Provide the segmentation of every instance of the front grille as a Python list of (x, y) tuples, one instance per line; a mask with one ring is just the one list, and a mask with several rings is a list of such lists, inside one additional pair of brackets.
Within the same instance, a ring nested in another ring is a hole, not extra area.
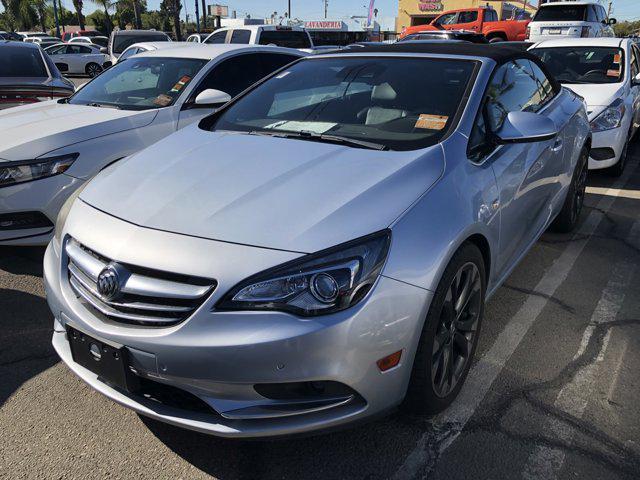
[(215, 280), (176, 274), (140, 267), (113, 261), (89, 249), (72, 238), (66, 242), (65, 250), (69, 258), (68, 267), (68, 277), (70, 285), (80, 300), (99, 317), (117, 322), (149, 326), (167, 326), (176, 324), (188, 318), (204, 301), (216, 286)]

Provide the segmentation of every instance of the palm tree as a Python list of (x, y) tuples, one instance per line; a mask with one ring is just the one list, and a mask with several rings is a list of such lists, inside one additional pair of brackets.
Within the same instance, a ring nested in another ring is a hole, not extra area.
[(45, 14), (46, 10), (46, 6), (47, 0), (31, 0), (38, 14), (39, 24), (40, 22), (41, 31), (45, 32), (47, 31), (46, 22), (46, 16)]
[(107, 30), (106, 34), (108, 37), (113, 29), (113, 23), (111, 17), (109, 13), (109, 9), (114, 7), (114, 3), (110, 0), (90, 0), (95, 4), (103, 8), (105, 14)]
[(84, 19), (84, 17), (82, 14), (83, 0), (73, 0), (73, 4), (77, 14), (78, 22), (81, 31), (85, 29)]

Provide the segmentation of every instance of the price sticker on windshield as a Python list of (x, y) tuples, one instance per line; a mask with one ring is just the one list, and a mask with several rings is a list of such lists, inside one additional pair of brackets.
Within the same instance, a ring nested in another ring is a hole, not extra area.
[(415, 128), (434, 130), (442, 130), (445, 126), (449, 117), (447, 116), (428, 114), (420, 114), (418, 120), (416, 121)]
[(170, 91), (176, 93), (179, 92), (191, 79), (191, 77), (187, 75), (183, 75), (179, 80), (173, 87)]

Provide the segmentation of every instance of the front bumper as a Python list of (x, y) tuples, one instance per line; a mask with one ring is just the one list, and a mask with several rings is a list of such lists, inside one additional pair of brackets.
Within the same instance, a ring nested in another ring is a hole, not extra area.
[[(288, 435), (335, 427), (380, 413), (400, 404), (406, 391), (417, 344), (432, 294), (425, 290), (382, 276), (364, 300), (351, 309), (321, 317), (302, 319), (286, 313), (272, 312), (220, 312), (212, 307), (236, 280), (219, 279), (220, 285), (191, 317), (176, 326), (158, 328), (109, 323), (98, 318), (77, 299), (69, 287), (65, 272), (65, 258), (52, 243), (47, 249), (44, 264), (47, 299), (56, 319), (52, 342), (57, 352), (70, 369), (95, 389), (117, 402), (142, 414), (177, 426), (226, 437), (252, 437)], [(64, 322), (79, 327), (89, 335), (126, 346), (139, 375), (160, 384), (178, 388), (195, 396), (212, 408), (210, 413), (196, 412), (179, 406), (160, 404), (106, 384), (94, 374), (73, 361), (64, 329)], [(136, 251), (144, 238), (145, 252), (153, 254), (154, 245), (165, 244), (180, 252), (185, 252), (183, 274), (202, 275), (201, 266), (210, 253), (218, 252), (218, 262), (230, 261), (241, 276), (262, 255), (273, 256), (273, 251), (193, 238), (135, 227), (102, 214), (95, 214), (115, 229), (116, 222), (129, 251)], [(356, 392), (351, 400), (332, 404), (320, 409), (297, 408), (290, 400), (267, 398), (257, 393), (254, 384), (337, 381)], [(375, 361), (399, 350), (403, 351), (400, 365), (382, 374)], [(115, 251), (105, 252), (106, 245), (90, 246), (112, 258), (122, 258)], [(112, 238), (108, 243), (118, 250)], [(216, 270), (225, 270), (221, 264)]]
[(51, 177), (6, 187), (0, 188), (0, 214), (8, 216), (24, 212), (35, 212), (40, 213), (50, 220), (51, 225), (44, 227), (12, 229), (0, 229), (0, 245), (17, 245), (21, 246), (40, 245), (46, 245), (51, 238), (58, 213), (62, 205), (71, 194), (82, 185), (83, 180), (64, 174), (60, 174)]
[(592, 135), (592, 150), (597, 149), (606, 149), (612, 153), (604, 155), (605, 159), (597, 159), (590, 156), (588, 166), (590, 170), (607, 168), (616, 164), (619, 160), (624, 147), (629, 129), (623, 125), (617, 128), (600, 132), (594, 132)]

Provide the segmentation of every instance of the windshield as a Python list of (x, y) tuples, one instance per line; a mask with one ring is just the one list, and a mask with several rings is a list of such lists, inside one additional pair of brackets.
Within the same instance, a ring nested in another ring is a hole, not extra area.
[(49, 77), (39, 49), (22, 47), (16, 47), (9, 45), (4, 45), (0, 50), (0, 77)]
[(568, 84), (575, 83), (600, 84), (621, 82), (624, 74), (623, 67), (623, 53), (621, 49), (610, 47), (563, 47), (559, 48), (538, 48), (529, 51), (538, 56), (546, 65), (548, 69), (556, 78), (559, 82)]
[(169, 38), (163, 33), (158, 33), (138, 34), (134, 35), (124, 33), (126, 34), (116, 34), (113, 41), (112, 53), (120, 54), (128, 47), (135, 43), (146, 42), (152, 42), (169, 41)]
[[(370, 143), (393, 150), (412, 150), (436, 144), (453, 123), (456, 113), (463, 105), (463, 95), (474, 71), (475, 62), (471, 61), (428, 58), (341, 57), (308, 59), (296, 63), (260, 85), (223, 112), (212, 128), (220, 130), (279, 135), (292, 133), (303, 139), (320, 141), (320, 135)], [(412, 72), (404, 76), (398, 72)]]
[(540, 7), (533, 19), (534, 22), (543, 21), (585, 21), (586, 19), (587, 5), (551, 5)]
[(138, 110), (155, 109), (169, 106), (174, 103), (184, 89), (207, 62), (206, 60), (178, 58), (162, 58), (158, 57), (140, 58), (133, 57), (110, 68), (90, 82), (69, 99), (69, 103), (73, 104), (112, 107), (129, 110)]

